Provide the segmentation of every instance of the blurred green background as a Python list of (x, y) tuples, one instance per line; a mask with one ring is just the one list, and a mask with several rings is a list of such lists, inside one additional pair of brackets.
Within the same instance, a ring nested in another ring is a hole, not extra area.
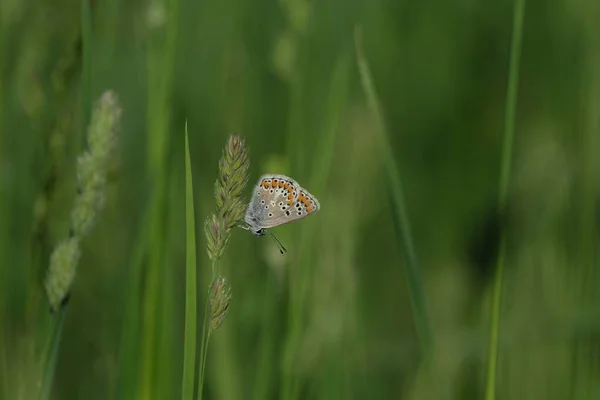
[[(185, 279), (185, 221), (184, 124), (188, 120), (196, 211), (199, 289), (211, 284), (202, 225), (215, 206), (213, 191), (221, 152), (230, 133), (243, 135), (251, 152), (251, 185), (265, 172), (288, 174), (319, 198), (322, 208), (315, 217), (272, 230), (289, 250), (283, 258), (272, 241), (237, 229), (220, 265), (233, 286), (228, 317), (211, 340), (205, 387), (206, 399), (479, 399), (484, 395), (491, 292), (500, 228), (508, 232), (496, 391), (499, 399), (600, 399), (600, 303), (598, 266), (600, 162), (600, 4), (595, 0), (529, 0), (526, 6), (514, 151), (508, 212), (496, 213), (512, 23), (513, 2), (358, 0), (200, 1), (178, 0), (92, 1), (88, 10), (75, 0), (1, 0), (0, 11), (0, 399), (36, 399), (41, 384), (51, 316), (42, 285), (52, 248), (67, 235), (76, 182), (76, 157), (83, 149), (90, 108), (108, 88), (118, 93), (123, 110), (118, 153), (110, 166), (105, 212), (83, 244), (82, 255), (66, 314), (52, 386), (52, 399), (173, 399), (181, 397)], [(430, 358), (421, 353), (407, 286), (404, 252), (398, 234), (373, 113), (367, 106), (356, 65), (354, 26), (363, 26), (365, 50), (381, 102), (391, 148), (403, 185), (433, 342)]]

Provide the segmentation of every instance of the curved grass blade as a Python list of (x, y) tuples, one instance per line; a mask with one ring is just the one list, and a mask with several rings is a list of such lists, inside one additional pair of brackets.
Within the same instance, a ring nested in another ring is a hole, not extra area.
[[(299, 349), (305, 323), (303, 317), (306, 313), (311, 275), (313, 252), (314, 246), (309, 242), (315, 238), (317, 224), (302, 227), (298, 248), (305, 250), (299, 255), (297, 273), (289, 276), (295, 289), (291, 294), (290, 311), (288, 321), (288, 337), (286, 338), (282, 363), (283, 375), (281, 382), (280, 394), (283, 399), (290, 400), (299, 398), (300, 383), (292, 372), (295, 354)], [(315, 160), (315, 168), (311, 173), (310, 186), (315, 193), (323, 193), (330, 175), (335, 149), (335, 143), (339, 128), (341, 116), (346, 106), (349, 88), (350, 65), (350, 58), (344, 50), (339, 56), (333, 72), (329, 94), (327, 117), (322, 136), (323, 143)]]
[(405, 270), (408, 282), (408, 288), (413, 309), (416, 328), (422, 351), (427, 355), (431, 349), (432, 338), (421, 279), (417, 256), (414, 245), (403, 193), (402, 183), (392, 152), (388, 138), (383, 115), (376, 92), (370, 70), (363, 48), (361, 26), (356, 26), (355, 31), (355, 41), (358, 67), (362, 85), (367, 99), (368, 104), (376, 119), (383, 162), (393, 201), (395, 223), (399, 228), (400, 235), (399, 239), (404, 250), (404, 254), (406, 259)]
[(51, 327), (52, 334), (48, 350), (41, 389), (39, 399), (44, 400), (50, 399), (50, 398), (58, 354), (58, 351), (66, 314), (66, 308), (63, 304), (55, 317)]
[[(499, 209), (504, 210), (506, 206), (512, 159), (512, 151), (515, 133), (515, 119), (517, 104), (519, 69), (521, 49), (523, 25), (525, 9), (525, 0), (516, 0), (514, 5), (513, 24), (507, 94), (505, 114), (505, 120), (501, 166), (501, 172), (499, 192)], [(491, 315), (486, 384), (485, 400), (494, 400), (496, 391), (496, 376), (498, 353), (498, 346), (500, 322), (501, 300), (506, 243), (506, 235), (504, 229), (501, 234), (501, 240), (494, 282)]]
[[(90, 0), (85, 0), (82, 2), (81, 15), (81, 24), (83, 44), (83, 64), (82, 91), (81, 95), (82, 103), (82, 133), (86, 132), (90, 121), (92, 109), (92, 42), (93, 38), (92, 33), (92, 21)], [(84, 134), (80, 140), (82, 140), (85, 136)]]
[(135, 395), (140, 368), (136, 362), (139, 358), (141, 349), (139, 345), (141, 318), (140, 313), (143, 294), (142, 285), (142, 279), (147, 248), (149, 241), (149, 228), (151, 220), (150, 216), (154, 208), (152, 204), (147, 204), (145, 208), (135, 246), (130, 260), (131, 270), (126, 286), (124, 301), (126, 305), (119, 347), (119, 362), (120, 368), (115, 397), (117, 399), (129, 399)]

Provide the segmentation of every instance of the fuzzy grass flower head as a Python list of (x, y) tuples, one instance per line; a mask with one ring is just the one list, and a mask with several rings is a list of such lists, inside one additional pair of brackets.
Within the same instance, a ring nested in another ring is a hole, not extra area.
[(220, 276), (215, 280), (211, 286), (209, 294), (210, 304), (211, 322), (210, 329), (215, 330), (220, 327), (227, 313), (231, 296), (231, 287), (227, 280), (224, 276)]
[(217, 260), (222, 256), (230, 238), (230, 233), (226, 231), (222, 223), (214, 213), (206, 220), (205, 227), (205, 232), (207, 243), (207, 252), (210, 260)]
[(99, 217), (104, 207), (108, 165), (115, 151), (121, 110), (116, 93), (107, 90), (98, 101), (93, 111), (87, 137), (87, 148), (77, 159), (77, 181), (78, 189), (71, 213), (70, 230), (69, 237), (56, 247), (51, 257), (46, 279), (44, 283), (49, 302), (53, 310), (57, 310), (68, 294), (75, 277), (76, 270), (80, 255), (80, 242), (91, 230)]
[(78, 158), (77, 175), (78, 193), (71, 216), (71, 224), (75, 235), (87, 235), (93, 226), (104, 205), (104, 196), (108, 166), (115, 149), (117, 140), (117, 131), (121, 114), (121, 110), (115, 92), (107, 91), (102, 96), (97, 104), (92, 116), (90, 127), (88, 133), (88, 149)]
[(217, 205), (217, 213), (221, 218), (226, 219), (225, 224), (230, 230), (239, 221), (243, 219), (245, 210), (244, 202), (241, 199), (243, 191), (249, 180), (249, 153), (246, 147), (243, 139), (236, 135), (231, 135), (228, 141), (219, 162), (219, 177), (216, 182), (215, 187), (215, 194)]
[(243, 220), (246, 209), (246, 204), (241, 197), (244, 189), (249, 179), (249, 153), (243, 139), (236, 135), (231, 135), (228, 140), (219, 163), (219, 176), (215, 183), (216, 213), (208, 217), (205, 223), (205, 231), (208, 255), (214, 265), (223, 254), (230, 238), (230, 230)]
[(48, 274), (48, 278), (45, 283), (45, 289), (52, 309), (56, 310), (66, 296), (74, 280), (75, 276), (76, 267), (79, 261), (81, 255), (79, 238), (73, 237), (60, 243), (54, 250), (51, 256)]

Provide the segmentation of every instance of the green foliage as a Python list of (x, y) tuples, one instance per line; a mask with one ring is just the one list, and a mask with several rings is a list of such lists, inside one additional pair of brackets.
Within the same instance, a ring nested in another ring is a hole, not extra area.
[[(493, 390), (497, 399), (598, 399), (598, 311), (600, 58), (597, 50), (600, 22), (599, 2), (527, 1), (515, 104), (510, 183), (499, 189), (505, 136), (514, 1), (476, 2), (361, 0), (314, 2), (304, 0), (199, 2), (190, 0), (106, 1), (29, 1), (0, 1), (0, 399), (105, 399), (169, 399), (202, 395), (206, 399), (481, 399), (485, 394), (496, 254), (503, 254), (501, 306), (494, 307), (498, 320)], [(283, 257), (273, 242), (236, 228), (254, 183), (263, 172), (289, 174), (318, 198), (322, 208), (317, 216), (271, 230), (289, 250)], [(105, 164), (101, 216), (92, 215), (97, 185), (78, 201), (80, 155), (87, 149), (86, 129), (94, 119), (93, 105), (108, 89), (118, 94), (120, 110), (119, 147)], [(70, 263), (78, 253), (77, 275), (64, 275), (58, 303), (70, 287), (67, 311), (51, 314), (44, 284), (51, 262)], [(354, 27), (360, 24), (375, 106), (365, 90), (355, 48)], [(193, 270), (189, 247), (191, 192), (186, 191), (186, 172), (193, 176), (194, 226), (199, 220), (196, 248), (200, 249)], [(75, 247), (67, 240), (73, 217), (86, 236)], [(187, 120), (190, 161), (186, 170), (183, 130)], [(233, 133), (244, 139), (245, 154), (229, 139)], [(210, 351), (204, 351), (211, 322), (222, 323), (210, 336)], [(500, 191), (505, 190), (506, 210), (498, 212)], [(501, 252), (498, 229), (505, 233)], [(422, 348), (431, 349), (425, 363)]]

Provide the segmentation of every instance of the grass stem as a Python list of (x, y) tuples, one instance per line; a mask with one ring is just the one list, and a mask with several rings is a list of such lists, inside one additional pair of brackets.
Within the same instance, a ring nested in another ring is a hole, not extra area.
[(193, 399), (194, 395), (195, 363), (196, 359), (196, 335), (197, 299), (196, 256), (194, 206), (193, 190), (192, 171), (189, 147), (189, 140), (186, 121), (185, 130), (185, 164), (186, 186), (186, 286), (185, 309), (185, 326), (182, 394), (182, 399)]
[(50, 399), (52, 384), (58, 356), (58, 351), (66, 314), (66, 308), (64, 304), (54, 317), (51, 326), (51, 337), (45, 359), (45, 363), (43, 379), (39, 399), (44, 400)]
[(430, 352), (432, 344), (432, 336), (428, 318), (426, 303), (420, 275), (420, 269), (411, 231), (410, 224), (404, 198), (402, 183), (389, 141), (383, 114), (374, 85), (367, 59), (363, 49), (362, 32), (361, 26), (357, 26), (355, 30), (355, 41), (358, 66), (362, 84), (368, 104), (376, 119), (378, 135), (383, 162), (393, 201), (395, 223), (399, 227), (401, 244), (403, 248), (406, 261), (405, 266), (409, 292), (415, 320), (416, 329), (422, 351), (426, 354)]
[(81, 137), (83, 138), (89, 124), (91, 116), (92, 102), (92, 41), (93, 39), (92, 32), (91, 9), (90, 0), (82, 0), (81, 19), (82, 38), (83, 44), (82, 49), (83, 65), (81, 95), (82, 108)]
[[(210, 335), (210, 323), (209, 321), (210, 317), (209, 294), (208, 290), (205, 295), (204, 316), (202, 331), (201, 352), (200, 356), (200, 360), (198, 392), (197, 399), (202, 400), (203, 396), (204, 386), (205, 371), (207, 354)], [(214, 268), (214, 262), (213, 264), (213, 270)]]
[[(511, 172), (513, 143), (515, 135), (515, 122), (517, 106), (519, 72), (525, 4), (525, 0), (515, 0), (514, 8), (510, 58), (507, 93), (505, 113), (505, 121), (501, 165), (501, 173), (499, 191), (499, 208), (502, 212), (506, 206)], [(504, 229), (501, 234), (501, 240), (493, 288), (487, 370), (485, 398), (489, 400), (494, 400), (496, 393), (496, 375), (498, 359), (498, 347), (500, 323), (501, 301), (506, 245), (506, 234)]]

